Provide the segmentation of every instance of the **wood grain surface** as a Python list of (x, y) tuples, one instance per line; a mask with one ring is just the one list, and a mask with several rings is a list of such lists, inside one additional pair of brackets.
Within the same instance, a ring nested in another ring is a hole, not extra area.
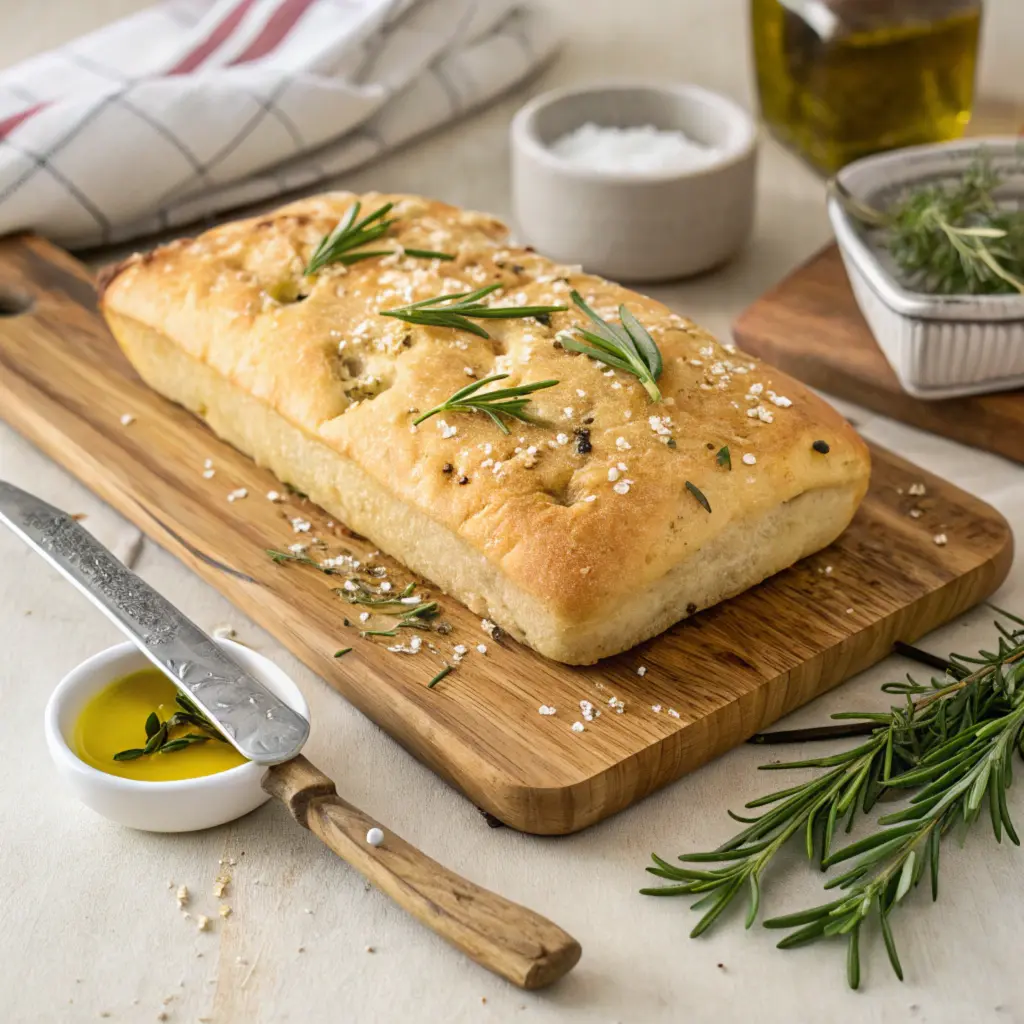
[[(1005, 578), (1012, 560), (1012, 537), (1004, 519), (988, 505), (888, 452), (875, 449), (872, 487), (851, 528), (835, 545), (743, 594), (622, 655), (588, 668), (568, 668), (506, 639), (496, 643), (482, 631), (480, 620), (452, 600), (438, 594), (444, 618), (470, 650), (463, 663), (431, 689), (427, 684), (442, 666), (424, 633), (424, 650), (411, 656), (386, 650), (395, 640), (360, 637), (358, 611), (333, 592), (340, 580), (298, 565), (275, 565), (264, 552), (296, 541), (290, 519), (301, 516), (334, 555), (346, 550), (365, 564), (384, 564), (395, 582), (414, 578), (298, 495), (273, 503), (264, 495), (283, 486), (188, 414), (144, 386), (119, 351), (96, 312), (90, 276), (72, 258), (36, 238), (0, 241), (0, 292), (10, 315), (0, 318), (0, 415), (213, 585), (419, 758), (502, 821), (525, 832), (569, 833), (600, 820), (731, 748), (775, 720), (885, 656), (896, 639), (911, 641), (986, 597)], [(572, 732), (583, 699), (603, 712), (581, 732)], [(249, 496), (229, 504), (227, 493), (245, 487)], [(212, 480), (202, 476), (206, 458), (217, 468)], [(542, 703), (558, 709), (552, 717), (537, 714)], [(908, 493), (914, 483), (925, 484), (924, 497)], [(622, 714), (608, 703), (623, 701)]]
[(1024, 463), (1024, 390), (933, 401), (917, 399), (904, 392), (863, 317), (851, 289), (837, 246), (829, 245), (745, 310), (734, 323), (734, 335), (742, 348), (770, 362), (808, 384), (882, 414), (951, 439)]
[[(544, 988), (565, 975), (580, 960), (581, 946), (572, 936), (542, 916), (454, 874), (338, 796), (333, 782), (302, 755), (270, 769), (263, 782), (264, 789), (282, 801), (296, 820), (417, 919), (486, 968), (527, 990)], [(373, 827), (383, 832), (383, 841), (375, 847), (366, 838)]]

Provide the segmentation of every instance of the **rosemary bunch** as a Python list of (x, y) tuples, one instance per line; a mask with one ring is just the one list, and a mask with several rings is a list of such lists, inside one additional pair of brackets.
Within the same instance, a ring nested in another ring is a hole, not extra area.
[[(933, 899), (937, 899), (940, 844), (943, 836), (960, 820), (967, 829), (976, 821), (986, 800), (994, 836), (1020, 844), (1005, 802), (1015, 749), (1024, 754), (1024, 628), (1009, 629), (997, 622), (998, 648), (973, 658), (951, 655), (945, 678), (922, 686), (909, 677), (906, 682), (887, 684), (882, 690), (904, 697), (904, 703), (884, 713), (842, 713), (832, 717), (875, 724), (869, 739), (851, 750), (825, 757), (763, 767), (772, 770), (813, 767), (827, 769), (816, 778), (750, 801), (747, 808), (770, 808), (755, 818), (730, 815), (748, 826), (714, 851), (682, 855), (680, 867), (657, 856), (648, 871), (674, 884), (640, 890), (649, 896), (701, 895), (694, 908), (704, 912), (691, 934), (695, 937), (708, 929), (740, 894), (749, 893), (746, 927), (756, 920), (761, 900), (762, 877), (775, 855), (794, 837), (802, 838), (807, 857), (824, 869), (848, 860), (854, 863), (824, 886), (842, 894), (832, 902), (763, 922), (769, 928), (794, 929), (778, 944), (783, 950), (832, 936), (847, 936), (847, 981), (855, 989), (860, 983), (860, 926), (875, 913), (894, 973), (902, 980), (903, 972), (889, 918), (894, 909), (929, 872)], [(836, 830), (842, 825), (848, 833), (859, 815), (866, 815), (882, 794), (913, 790), (907, 806), (879, 818), (875, 829), (859, 840), (834, 849)], [(1024, 620), (1000, 611), (1019, 628)]]
[(567, 307), (558, 305), (516, 306), (489, 306), (480, 301), (502, 287), (499, 282), (481, 288), (475, 291), (436, 296), (401, 307), (381, 311), (381, 315), (396, 318), (409, 323), (465, 330), (485, 339), (491, 337), (485, 329), (473, 323), (471, 319), (489, 319), (538, 318), (547, 317), (550, 313), (564, 311)]
[(549, 388), (558, 384), (558, 380), (548, 380), (481, 392), (481, 388), (490, 383), (508, 378), (509, 374), (496, 374), (474, 382), (460, 389), (442, 403), (415, 419), (414, 426), (437, 414), (447, 412), (481, 412), (487, 415), (505, 435), (511, 432), (500, 417), (506, 417), (528, 423), (536, 422), (526, 410), (530, 395), (539, 390)]
[(1007, 175), (994, 169), (989, 155), (983, 149), (974, 163), (955, 182), (919, 185), (910, 189), (886, 211), (879, 211), (850, 196), (836, 181), (832, 185), (850, 214), (863, 222), (882, 229), (889, 252), (911, 287), (927, 293), (950, 294), (975, 294), (1024, 293), (1024, 209), (1000, 208), (994, 197), (995, 190), (1005, 181)]
[(558, 340), (565, 348), (582, 353), (609, 366), (629, 373), (637, 377), (653, 401), (658, 402), (662, 397), (656, 383), (661, 374), (663, 366), (660, 351), (648, 332), (636, 319), (624, 304), (619, 307), (621, 324), (608, 323), (589, 306), (575, 289), (571, 294), (573, 302), (591, 321), (594, 330), (575, 328), (558, 334)]

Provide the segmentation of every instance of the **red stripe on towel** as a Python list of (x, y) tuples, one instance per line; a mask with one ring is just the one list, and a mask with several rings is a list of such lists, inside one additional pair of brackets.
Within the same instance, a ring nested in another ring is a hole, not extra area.
[(0, 139), (4, 138), (25, 121), (50, 105), (49, 103), (43, 102), (23, 110), (0, 121)]
[(231, 66), (255, 61), (270, 54), (287, 36), (305, 12), (317, 0), (284, 0), (268, 21), (263, 30), (243, 52), (231, 62)]
[(166, 72), (167, 75), (181, 75), (193, 71), (228, 40), (256, 1), (257, 0), (241, 0), (214, 28), (207, 38), (182, 58), (179, 62)]

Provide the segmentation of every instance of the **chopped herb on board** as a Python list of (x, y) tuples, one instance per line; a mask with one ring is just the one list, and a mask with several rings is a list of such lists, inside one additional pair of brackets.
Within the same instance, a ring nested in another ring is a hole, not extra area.
[(271, 549), (266, 549), (266, 553), (277, 563), (292, 562), (312, 567), (327, 575), (339, 575), (338, 570), (328, 566), (324, 566), (315, 560), (303, 555)]
[(446, 665), (431, 679), (427, 685), (427, 688), (432, 688), (440, 681), (453, 671), (451, 666)]
[(716, 461), (719, 466), (731, 470), (732, 468), (730, 451), (728, 446), (724, 446), (719, 449), (716, 455)]

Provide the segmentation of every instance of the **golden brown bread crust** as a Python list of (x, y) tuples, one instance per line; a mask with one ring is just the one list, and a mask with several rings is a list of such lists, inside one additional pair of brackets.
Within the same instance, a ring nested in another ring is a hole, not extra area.
[[(390, 199), (399, 218), (392, 236), (401, 245), (456, 253), (452, 263), (397, 256), (326, 268), (309, 280), (301, 271), (322, 235), (332, 229), (356, 197), (337, 192), (292, 203), (268, 216), (232, 223), (128, 261), (109, 282), (101, 303), (122, 343), (126, 324), (142, 325), (171, 340), (186, 355), (367, 474), (381, 489), (445, 529), (568, 627), (607, 615), (727, 536), (737, 538), (801, 494), (839, 490), (824, 539), (820, 523), (806, 529), (818, 547), (843, 529), (866, 490), (869, 466), (866, 448), (842, 417), (798, 382), (728, 346), (652, 299), (507, 244), (505, 227), (495, 219), (415, 196), (359, 196), (367, 213)], [(636, 379), (561, 348), (556, 333), (584, 320), (576, 309), (552, 315), (549, 327), (530, 319), (485, 322), (491, 340), (447, 329), (406, 324), (377, 312), (441, 293), (472, 289), (502, 281), (501, 304), (566, 304), (574, 287), (606, 318), (624, 301), (652, 334), (663, 354), (662, 403), (652, 404)], [(508, 438), (478, 413), (437, 416), (412, 429), (411, 422), (471, 379), (508, 372), (507, 385), (556, 378), (560, 385), (533, 395), (532, 409), (545, 425), (514, 424)], [(732, 471), (717, 465), (715, 454), (725, 444), (731, 449)], [(709, 515), (686, 487), (687, 480), (701, 490), (713, 509)], [(815, 439), (828, 442), (827, 456), (811, 448)], [(672, 608), (671, 622), (694, 609)], [(751, 569), (750, 586), (765, 574)]]

